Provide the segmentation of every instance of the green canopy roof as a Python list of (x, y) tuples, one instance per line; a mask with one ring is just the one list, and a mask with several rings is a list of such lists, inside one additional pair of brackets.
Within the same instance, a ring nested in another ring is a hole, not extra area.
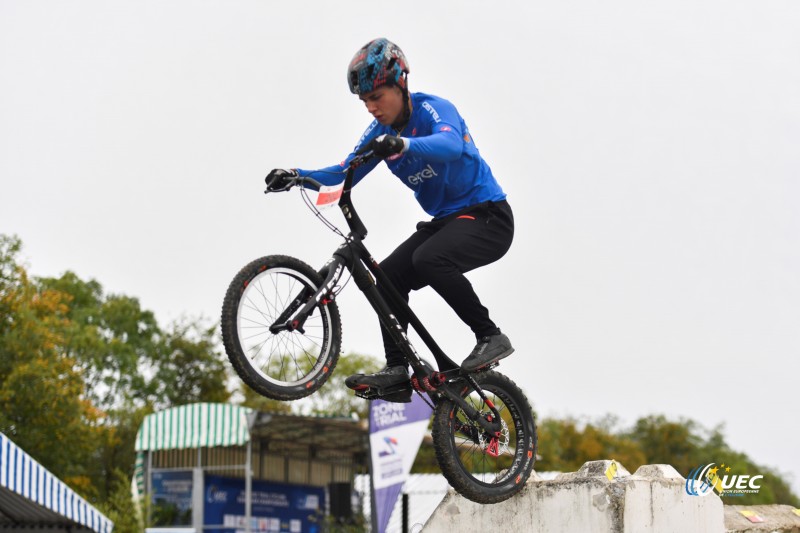
[(136, 443), (136, 451), (243, 445), (249, 441), (247, 418), (252, 409), (228, 404), (198, 403), (172, 408), (146, 416), (137, 434)]

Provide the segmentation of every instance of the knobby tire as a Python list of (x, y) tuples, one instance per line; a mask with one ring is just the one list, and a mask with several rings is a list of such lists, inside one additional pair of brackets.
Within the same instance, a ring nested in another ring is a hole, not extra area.
[[(537, 437), (534, 416), (526, 396), (512, 380), (497, 372), (489, 371), (473, 376), (488, 398), (498, 410), (505, 424), (499, 456), (494, 457), (486, 453), (491, 437), (475, 422), (469, 419), (458, 405), (450, 399), (444, 399), (437, 404), (434, 414), (432, 437), (437, 459), (443, 474), (454, 489), (463, 496), (478, 503), (491, 504), (506, 500), (521, 490), (532, 471), (536, 455)], [(485, 403), (466, 383), (461, 395), (483, 414), (490, 411)]]
[(268, 329), (299, 294), (304, 292), (312, 294), (325, 282), (313, 268), (296, 258), (279, 255), (271, 255), (252, 261), (237, 274), (228, 287), (223, 303), (221, 321), (223, 343), (230, 362), (242, 381), (259, 394), (272, 399), (284, 401), (296, 400), (313, 394), (327, 381), (339, 360), (341, 341), (341, 322), (337, 306), (333, 300), (318, 304), (304, 325), (304, 331), (283, 331), (273, 334)]

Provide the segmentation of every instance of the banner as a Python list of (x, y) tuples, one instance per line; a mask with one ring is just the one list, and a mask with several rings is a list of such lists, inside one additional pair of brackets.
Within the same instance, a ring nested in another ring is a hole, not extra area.
[(407, 478), (427, 429), (432, 412), (431, 408), (419, 394), (413, 394), (411, 403), (395, 403), (378, 400), (372, 401), (370, 409), (370, 442), (373, 508), (375, 512), (373, 522), (377, 528), (377, 533), (384, 533), (394, 507), (403, 485)]
[[(321, 531), (326, 504), (325, 489), (321, 487), (285, 484), (258, 480), (254, 480), (252, 487), (252, 508), (251, 529), (252, 533), (315, 533)], [(204, 511), (204, 533), (231, 533), (244, 532), (246, 527), (245, 508), (245, 481), (241, 478), (233, 478), (211, 475), (205, 475)]]

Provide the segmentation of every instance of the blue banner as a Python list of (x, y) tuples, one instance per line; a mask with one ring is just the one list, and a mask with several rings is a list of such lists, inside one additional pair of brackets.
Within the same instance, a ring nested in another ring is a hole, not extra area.
[[(255, 532), (280, 533), (316, 533), (321, 532), (325, 509), (325, 488), (309, 486), (285, 484), (253, 480), (252, 492), (252, 507), (251, 530)], [(245, 531), (245, 479), (206, 475), (205, 480), (204, 509), (204, 525), (209, 526), (222, 526), (218, 528), (205, 528), (204, 532), (215, 533), (236, 533)]]

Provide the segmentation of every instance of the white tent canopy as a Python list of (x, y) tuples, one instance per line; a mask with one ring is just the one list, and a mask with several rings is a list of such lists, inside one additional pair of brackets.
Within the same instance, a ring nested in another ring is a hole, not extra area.
[[(153, 452), (181, 449), (224, 447), (247, 445), (246, 465), (231, 465), (231, 468), (242, 468), (245, 473), (246, 493), (245, 514), (248, 525), (251, 514), (252, 487), (251, 444), (248, 416), (253, 410), (249, 408), (227, 404), (205, 403), (197, 403), (170, 408), (146, 416), (138, 431), (135, 444), (137, 455), (132, 491), (137, 499), (142, 492), (150, 493), (153, 468), (151, 463)], [(201, 497), (195, 510), (201, 510), (192, 514), (192, 525), (198, 530), (203, 528), (202, 508), (203, 502)], [(202, 475), (193, 482), (201, 489), (193, 489), (193, 501), (198, 502), (198, 490), (202, 490)], [(198, 462), (195, 475), (202, 471), (202, 460), (198, 454)], [(145, 453), (148, 461), (145, 467)]]
[(196, 403), (168, 409), (146, 416), (137, 434), (135, 447), (136, 451), (196, 448), (201, 447), (228, 446), (245, 445), (250, 439), (248, 428), (247, 417), (252, 409), (228, 404)]
[(0, 432), (0, 530), (25, 530), (26, 532), (64, 530), (75, 532), (86, 532), (111, 533), (114, 525), (111, 521), (15, 444), (4, 434)]

